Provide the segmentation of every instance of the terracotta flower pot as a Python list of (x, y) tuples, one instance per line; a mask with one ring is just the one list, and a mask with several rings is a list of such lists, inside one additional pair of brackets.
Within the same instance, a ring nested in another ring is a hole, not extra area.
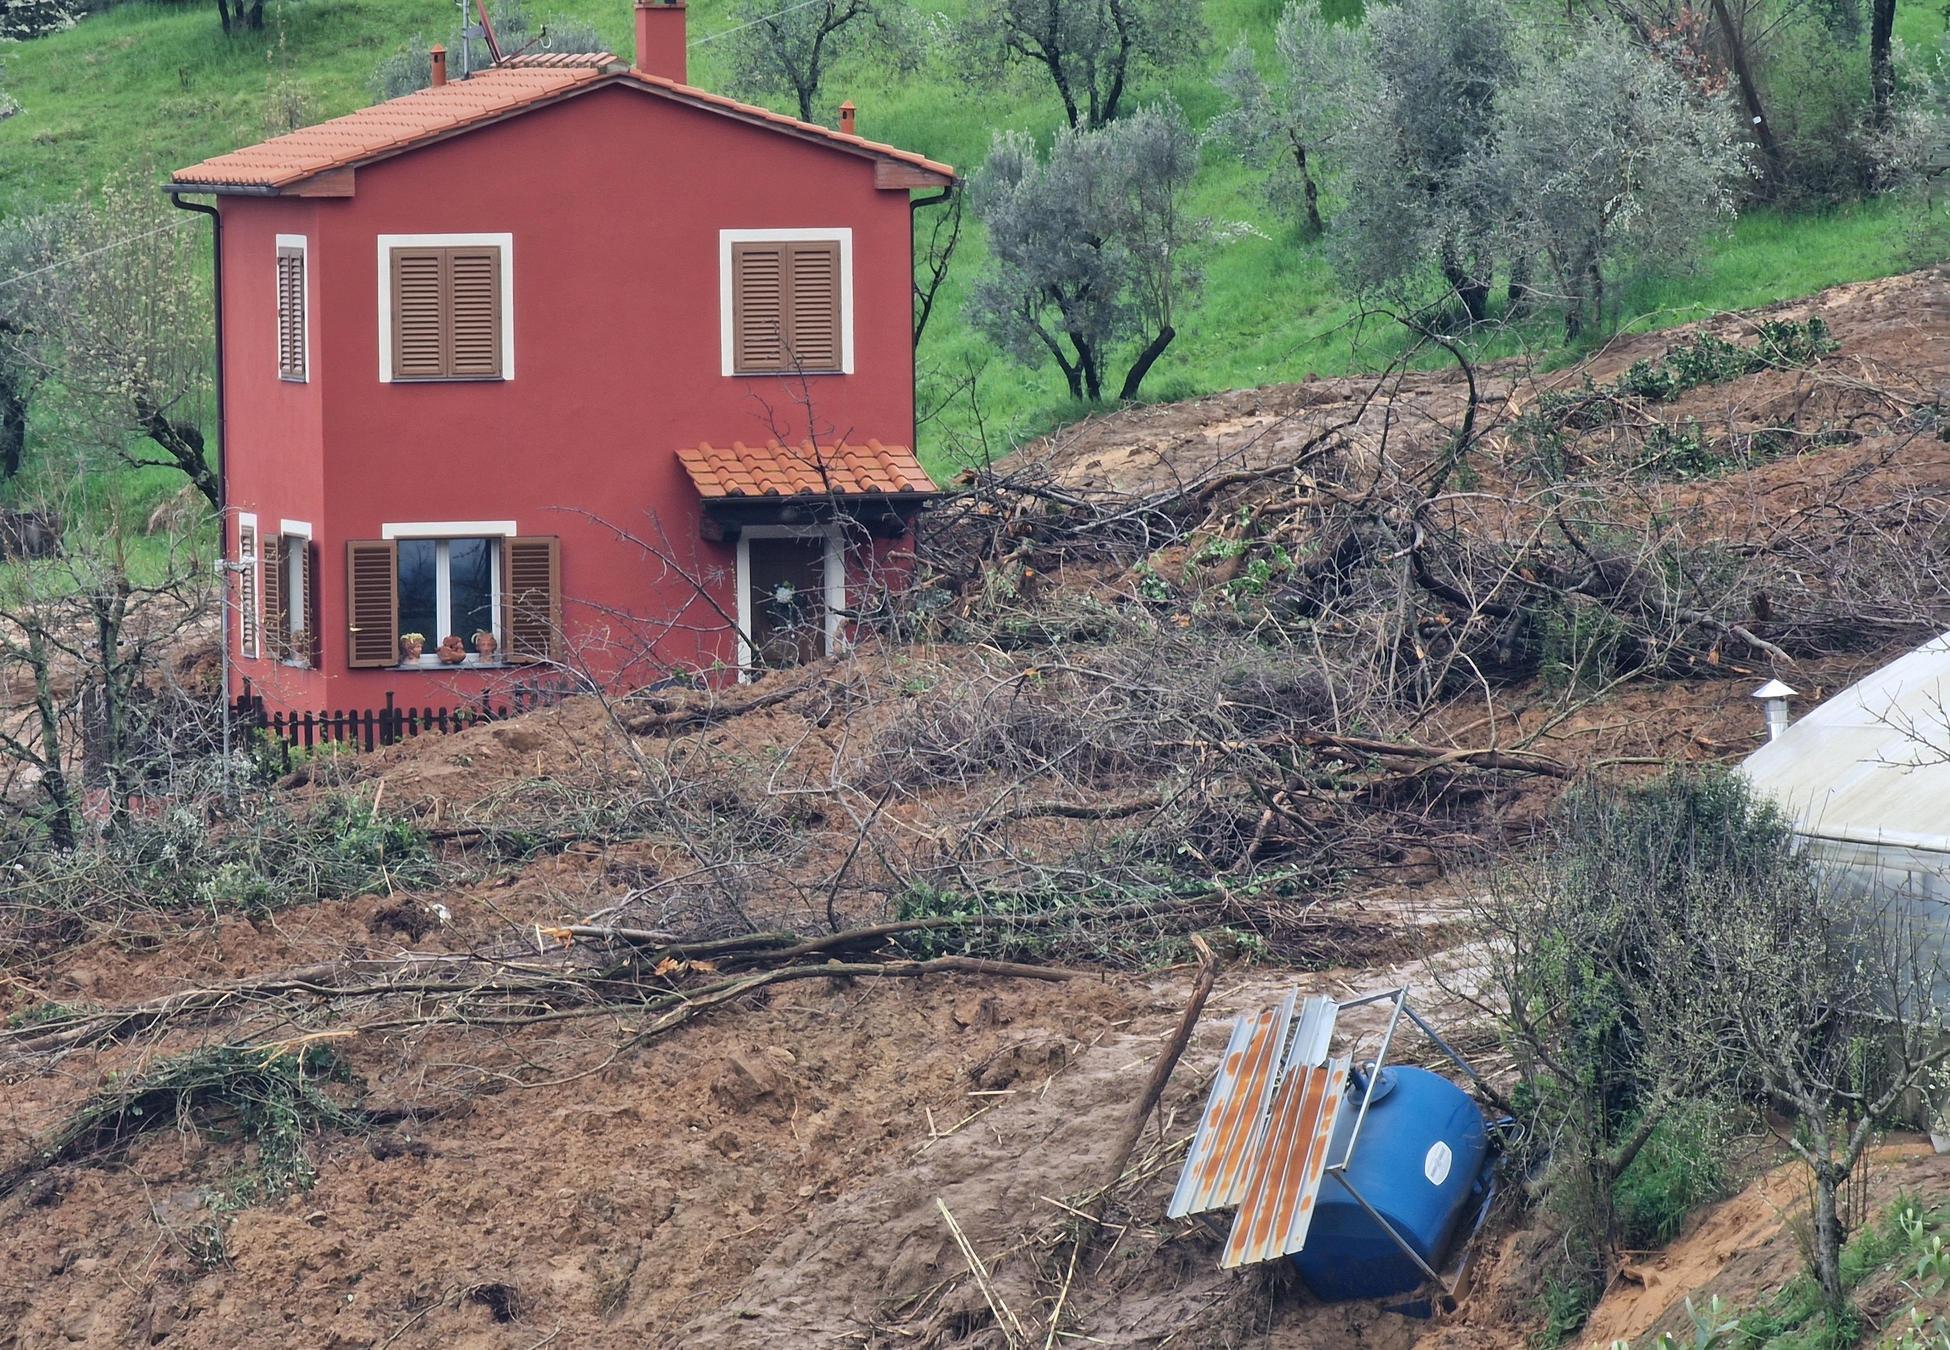
[(465, 661), (468, 653), (465, 645), (457, 635), (450, 635), (443, 639), (437, 652), (440, 662), (450, 665), (458, 665)]

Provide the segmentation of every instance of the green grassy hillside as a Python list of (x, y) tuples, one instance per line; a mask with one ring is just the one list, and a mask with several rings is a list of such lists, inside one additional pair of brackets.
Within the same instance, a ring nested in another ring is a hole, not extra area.
[[(62, 33), (4, 49), (4, 85), (23, 110), (0, 123), (0, 211), (21, 211), (87, 191), (109, 174), (130, 168), (159, 177), (169, 169), (262, 137), (275, 126), (336, 115), (368, 101), (372, 69), (384, 56), (450, 32), (456, 13), (446, 0), (271, 0), (264, 32), (224, 38), (211, 4), (125, 3)], [(1398, 338), (1373, 326), (1360, 333), (1322, 255), (1264, 208), (1249, 171), (1209, 149), (1194, 209), (1231, 228), (1207, 258), (1205, 298), (1180, 324), (1181, 338), (1153, 372), (1145, 395), (1161, 399), (1342, 371), (1379, 361), (1397, 348)], [(1904, 241), (1914, 222), (1889, 204), (1876, 203), (1817, 215), (1751, 214), (1713, 245), (1700, 270), (1628, 289), (1624, 311), (1642, 324), (1679, 322), (1705, 311), (1749, 306), (1915, 265)], [(893, 83), (881, 72), (858, 66), (838, 70), (827, 84), (826, 102), (855, 99), (863, 132), (973, 169), (994, 131), (1008, 126), (1045, 133), (1060, 120), (1056, 100), (1034, 81), (1010, 88), (975, 86), (955, 70), (933, 69)], [(964, 287), (980, 259), (980, 238), (967, 238), (922, 354), (924, 409), (972, 367), (981, 421), (989, 430), (992, 448), (1075, 415), (1053, 370), (1023, 370), (999, 355), (960, 319)], [(1207, 62), (1164, 85), (1200, 126), (1220, 107), (1210, 73), (1240, 36), (1265, 46), (1282, 0), (1205, 0), (1214, 38)], [(690, 0), (692, 79), (721, 87), (731, 0)], [(587, 21), (621, 54), (631, 49), (629, 0), (527, 0), (532, 17)], [(969, 445), (976, 409), (963, 397), (945, 408), (923, 432), (923, 453), (938, 473)], [(1913, 49), (1929, 50), (1941, 41), (1945, 17), (1933, 2), (1904, 4), (1899, 31)], [(1506, 340), (1551, 341), (1550, 325), (1540, 322), (1534, 332)]]

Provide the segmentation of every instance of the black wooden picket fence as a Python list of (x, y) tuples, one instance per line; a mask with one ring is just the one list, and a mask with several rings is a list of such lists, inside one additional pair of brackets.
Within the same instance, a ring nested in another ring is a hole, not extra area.
[(247, 678), (233, 708), (244, 728), (264, 732), (279, 745), (287, 764), (291, 751), (333, 746), (353, 752), (369, 751), (427, 733), (448, 733), (555, 705), (578, 690), (572, 676), (546, 675), (517, 679), (501, 692), (500, 701), (484, 690), (479, 700), (454, 707), (400, 707), (390, 691), (382, 708), (305, 712), (268, 709)]

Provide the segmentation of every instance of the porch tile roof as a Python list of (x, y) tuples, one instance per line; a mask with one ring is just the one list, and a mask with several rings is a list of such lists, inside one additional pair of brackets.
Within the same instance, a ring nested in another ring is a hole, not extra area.
[(609, 52), (595, 53), (554, 53), (520, 56), (466, 78), (427, 88), (174, 171), (171, 182), (181, 189), (197, 186), (267, 191), (290, 187), (322, 173), (370, 162), (544, 105), (600, 85), (621, 83), (765, 127), (828, 143), (871, 157), (899, 162), (953, 180), (954, 169), (911, 152), (809, 123), (642, 71), (628, 70)]
[(806, 442), (788, 447), (775, 439), (757, 447), (734, 441), (728, 449), (705, 443), (677, 450), (678, 458), (705, 499), (932, 493), (937, 489), (909, 448), (887, 446), (872, 438), (863, 444), (816, 445)]

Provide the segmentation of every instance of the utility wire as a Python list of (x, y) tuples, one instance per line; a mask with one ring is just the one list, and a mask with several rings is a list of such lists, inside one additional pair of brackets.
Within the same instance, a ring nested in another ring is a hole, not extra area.
[(190, 222), (186, 221), (172, 221), (140, 234), (119, 239), (70, 258), (65, 258), (40, 268), (0, 280), (0, 290), (16, 283), (49, 273), (124, 245), (142, 240)]
[(786, 14), (816, 3), (825, 3), (827, 0), (797, 0), (797, 2), (778, 10), (747, 22), (688, 42), (687, 49), (695, 48), (759, 25), (769, 22)]

